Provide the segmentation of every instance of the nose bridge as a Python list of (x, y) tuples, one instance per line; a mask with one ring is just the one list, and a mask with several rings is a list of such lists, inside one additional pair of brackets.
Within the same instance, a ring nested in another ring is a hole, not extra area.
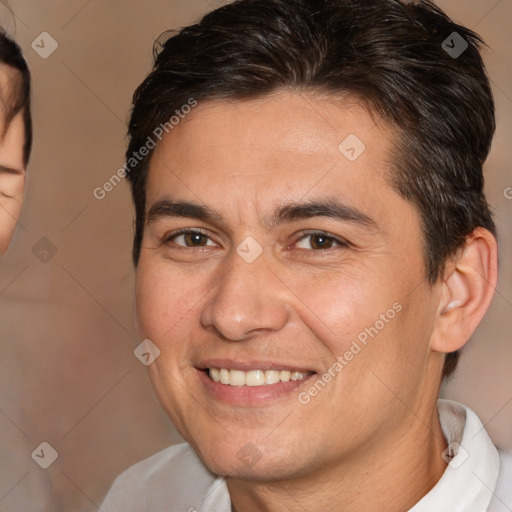
[[(277, 279), (268, 265), (263, 252), (252, 261), (241, 256), (238, 252), (233, 251), (229, 263), (229, 269), (217, 283), (214, 288), (202, 311), (201, 322), (204, 327), (212, 326), (227, 339), (235, 341), (245, 339), (253, 334), (254, 330), (279, 330), (286, 324), (288, 316), (285, 297)], [(240, 251), (247, 248), (242, 242), (238, 249)]]

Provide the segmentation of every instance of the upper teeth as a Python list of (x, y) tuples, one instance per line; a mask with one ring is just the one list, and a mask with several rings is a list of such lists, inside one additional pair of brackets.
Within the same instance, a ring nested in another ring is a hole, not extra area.
[(287, 382), (291, 380), (295, 381), (303, 379), (309, 374), (296, 371), (278, 370), (254, 370), (246, 372), (238, 370), (230, 370), (226, 369), (210, 368), (209, 375), (212, 380), (224, 384), (235, 386), (256, 386), (274, 384), (280, 382)]

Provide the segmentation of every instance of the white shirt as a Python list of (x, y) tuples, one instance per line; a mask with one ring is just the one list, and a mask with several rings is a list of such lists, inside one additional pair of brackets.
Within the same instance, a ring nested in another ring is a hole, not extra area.
[[(441, 428), (453, 455), (443, 475), (433, 489), (411, 508), (408, 512), (512, 512), (512, 454), (500, 453), (493, 444), (476, 414), (470, 409), (458, 403), (446, 400), (438, 400), (438, 406)], [(231, 512), (231, 503), (225, 479), (212, 474), (204, 465), (187, 442), (166, 449), (132, 466), (117, 477), (101, 507), (101, 512)]]

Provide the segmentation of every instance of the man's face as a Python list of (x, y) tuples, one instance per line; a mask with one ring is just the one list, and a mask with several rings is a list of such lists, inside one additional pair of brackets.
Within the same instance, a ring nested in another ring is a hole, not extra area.
[[(201, 103), (161, 142), (152, 158), (147, 185), (147, 217), (136, 281), (137, 317), (141, 338), (149, 338), (162, 352), (148, 370), (159, 399), (182, 435), (196, 448), (206, 465), (218, 474), (265, 480), (298, 476), (325, 469), (353, 456), (365, 457), (384, 447), (390, 450), (405, 434), (422, 429), (435, 403), (442, 359), (433, 357), (429, 347), (441, 290), (425, 283), (422, 239), (418, 215), (385, 181), (394, 134), (356, 102), (283, 92), (254, 101)], [(194, 208), (178, 208), (171, 203), (192, 203), (207, 209), (202, 218)], [(211, 380), (207, 368), (223, 369), (219, 375), (226, 384)], [(294, 210), (295, 205), (317, 205)], [(264, 371), (270, 383), (262, 385)], [(185, 228), (201, 233), (184, 234)]]

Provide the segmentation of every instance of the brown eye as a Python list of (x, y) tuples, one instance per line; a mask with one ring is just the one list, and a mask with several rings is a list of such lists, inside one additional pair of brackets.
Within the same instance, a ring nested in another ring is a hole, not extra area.
[(305, 235), (298, 240), (296, 244), (298, 248), (305, 249), (322, 250), (330, 249), (336, 246), (347, 247), (349, 243), (339, 240), (334, 237), (321, 232), (311, 233)]
[[(196, 230), (183, 230), (182, 232), (176, 233), (169, 237), (166, 241), (168, 242), (172, 242), (177, 245), (183, 247), (203, 247), (209, 245), (215, 245), (209, 238), (208, 236), (201, 232)], [(212, 243), (207, 243), (210, 241)]]

